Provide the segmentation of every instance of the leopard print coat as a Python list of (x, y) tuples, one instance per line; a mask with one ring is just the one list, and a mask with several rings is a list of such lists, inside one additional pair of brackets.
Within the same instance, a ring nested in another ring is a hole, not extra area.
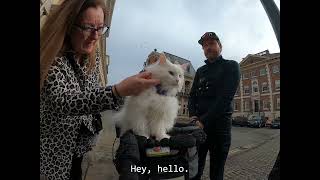
[[(59, 180), (65, 180), (69, 179), (73, 155), (78, 157), (89, 151), (94, 144), (94, 140), (96, 136), (94, 122), (96, 120), (93, 115), (105, 110), (119, 110), (119, 100), (112, 93), (111, 86), (103, 87), (99, 87), (99, 56), (97, 56), (95, 70), (89, 74), (86, 73), (86, 66), (81, 65), (77, 62), (72, 64), (72, 61), (65, 56), (56, 58), (55, 62), (50, 68), (47, 79), (41, 92), (40, 99), (40, 173), (50, 179)], [(84, 126), (85, 131), (81, 130)]]

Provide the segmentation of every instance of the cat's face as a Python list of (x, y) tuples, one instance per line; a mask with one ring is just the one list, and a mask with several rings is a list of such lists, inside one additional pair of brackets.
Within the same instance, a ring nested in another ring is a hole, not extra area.
[(170, 61), (165, 58), (164, 54), (161, 54), (157, 62), (146, 67), (146, 71), (150, 71), (152, 74), (153, 78), (161, 79), (160, 80), (160, 82), (161, 86), (167, 89), (175, 88), (179, 92), (180, 92), (184, 84), (184, 71), (185, 65), (180, 65), (171, 63)]

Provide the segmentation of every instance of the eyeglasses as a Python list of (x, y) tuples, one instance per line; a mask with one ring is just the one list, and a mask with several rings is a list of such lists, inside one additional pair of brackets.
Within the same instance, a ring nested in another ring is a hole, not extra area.
[(105, 26), (98, 27), (96, 28), (91, 26), (81, 25), (75, 24), (74, 26), (78, 28), (85, 34), (83, 35), (89, 36), (93, 33), (97, 32), (99, 36), (103, 35), (108, 32), (109, 28), (110, 27), (103, 25)]

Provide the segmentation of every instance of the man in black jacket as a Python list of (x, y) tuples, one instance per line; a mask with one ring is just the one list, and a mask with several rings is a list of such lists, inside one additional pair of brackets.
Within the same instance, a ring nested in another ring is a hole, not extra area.
[(190, 93), (189, 104), (188, 106), (191, 119), (195, 121), (197, 125), (204, 129), (207, 134), (207, 139), (205, 143), (199, 146), (199, 154), (198, 174), (194, 179), (200, 179), (203, 173), (208, 149), (210, 154), (210, 179), (215, 180), (223, 180), (225, 162), (228, 154), (231, 141), (231, 116), (233, 112), (233, 98), (239, 84), (240, 78), (240, 70), (239, 65), (236, 61), (224, 59), (221, 55), (222, 45), (217, 35), (213, 32), (206, 32), (198, 42), (202, 47), (207, 60), (205, 60), (205, 64), (197, 70)]

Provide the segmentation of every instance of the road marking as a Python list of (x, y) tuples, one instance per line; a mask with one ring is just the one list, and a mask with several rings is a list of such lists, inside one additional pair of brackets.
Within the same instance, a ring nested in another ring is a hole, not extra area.
[(230, 151), (229, 150), (229, 155), (232, 155), (242, 150), (238, 149), (240, 148), (236, 148), (234, 149)]

